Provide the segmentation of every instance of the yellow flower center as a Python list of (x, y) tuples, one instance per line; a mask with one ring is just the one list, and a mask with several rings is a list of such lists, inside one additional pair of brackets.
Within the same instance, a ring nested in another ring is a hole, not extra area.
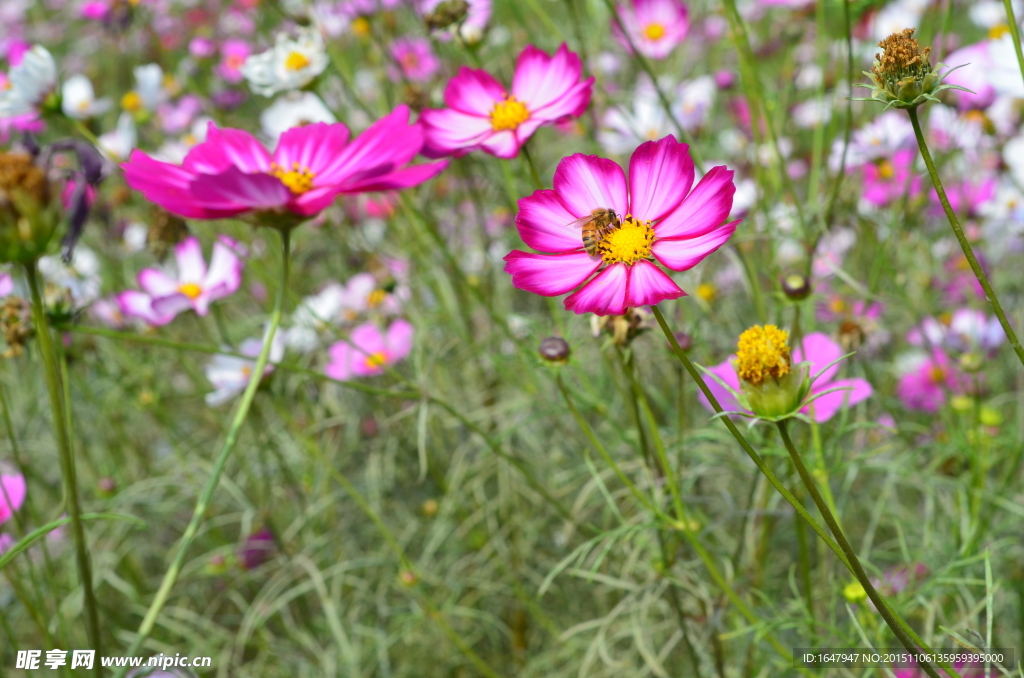
[(650, 222), (636, 220), (630, 215), (626, 215), (620, 226), (606, 233), (597, 247), (606, 264), (624, 263), (630, 265), (651, 256), (651, 250), (655, 237)]
[(846, 305), (843, 299), (839, 298), (835, 298), (830, 301), (829, 306), (833, 313), (843, 313), (846, 309)]
[(490, 115), (493, 130), (498, 131), (515, 130), (518, 126), (529, 118), (529, 112), (525, 104), (512, 95), (507, 95), (505, 100), (496, 103), (494, 108)]
[(359, 17), (351, 22), (351, 29), (354, 34), (359, 37), (365, 37), (369, 35), (371, 30), (370, 22), (364, 17)]
[(286, 69), (292, 71), (297, 71), (307, 67), (311, 62), (307, 56), (297, 51), (292, 51), (287, 57), (284, 64)]
[(646, 38), (652, 41), (657, 41), (664, 37), (666, 33), (666, 29), (661, 23), (653, 23), (646, 26), (643, 33)]
[(936, 366), (930, 369), (929, 376), (934, 383), (939, 384), (943, 383), (945, 379), (945, 372), (942, 367)]
[(141, 97), (137, 92), (133, 90), (124, 95), (121, 100), (121, 105), (124, 110), (134, 113), (142, 108), (142, 101)]
[(239, 55), (229, 55), (226, 59), (226, 64), (229, 68), (238, 70), (246, 62), (246, 58)]
[(179, 286), (178, 291), (194, 301), (202, 292), (202, 288), (197, 283), (184, 283)]
[(387, 292), (381, 289), (375, 289), (367, 295), (366, 301), (367, 305), (372, 308), (381, 304), (385, 299), (387, 295)]
[(385, 353), (381, 351), (377, 351), (367, 356), (365, 360), (365, 367), (369, 369), (375, 369), (384, 366), (387, 362), (387, 357)]
[(788, 332), (773, 325), (752, 327), (741, 334), (738, 343), (736, 370), (739, 378), (756, 386), (764, 382), (766, 378), (771, 377), (777, 380), (791, 371), (791, 358), (788, 343)]
[(415, 70), (419, 65), (419, 60), (417, 55), (412, 52), (406, 52), (400, 59), (401, 63), (407, 71)]
[(309, 167), (300, 168), (299, 162), (292, 162), (292, 168), (288, 170), (272, 162), (270, 168), (270, 174), (276, 177), (295, 194), (302, 194), (309, 191), (313, 188), (313, 181), (316, 175), (307, 168)]
[(252, 375), (252, 367), (247, 365), (243, 365), (240, 370), (243, 376), (247, 378)]
[(879, 161), (877, 166), (880, 178), (887, 180), (891, 180), (895, 175), (895, 169), (890, 161), (883, 159)]
[(1001, 24), (991, 27), (988, 33), (988, 37), (992, 40), (998, 40), (1004, 35), (1010, 32), (1009, 26), (1005, 24)]
[(717, 289), (712, 283), (702, 283), (697, 286), (695, 292), (696, 296), (706, 302), (711, 303), (717, 296)]

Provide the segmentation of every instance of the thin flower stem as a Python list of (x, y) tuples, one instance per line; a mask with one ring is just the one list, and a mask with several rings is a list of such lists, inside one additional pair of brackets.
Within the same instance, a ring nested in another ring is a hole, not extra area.
[[(43, 364), (55, 435), (57, 442), (67, 510), (70, 518), (76, 554), (76, 562), (80, 583), (83, 590), (83, 601), (88, 639), (92, 649), (102, 656), (102, 641), (97, 603), (93, 589), (91, 565), (78, 496), (74, 458), (72, 449), (63, 387), (61, 383), (59, 364), (40, 289), (38, 270), (35, 261), (24, 265), (31, 294), (33, 321)], [(95, 676), (103, 677), (102, 666), (97, 662), (94, 669)]]
[(949, 202), (924, 137), (916, 109), (909, 107), (908, 111), (918, 144), (930, 176), (948, 220), (968, 262), (1000, 323), (1007, 338), (1022, 364), (1024, 366), (1024, 351), (984, 271), (979, 263), (954, 211)]
[[(825, 530), (807, 511), (803, 506), (779, 480), (771, 469), (750, 445), (731, 419), (724, 416), (720, 418), (747, 454), (775, 488), (807, 523), (825, 542), (847, 567), (849, 566), (846, 556)], [(717, 399), (707, 386), (699, 372), (680, 347), (657, 305), (650, 305), (653, 312), (676, 355), (717, 413), (724, 412)]]
[[(894, 617), (889, 606), (877, 592), (841, 528), (819, 491), (788, 433), (786, 421), (779, 421), (777, 425), (786, 448), (804, 484), (829, 528), (846, 555), (855, 576), (866, 592), (868, 596), (889, 627), (908, 651), (916, 654), (920, 649)], [(919, 665), (930, 678), (938, 678), (938, 674), (929, 662), (919, 659)]]
[[(290, 271), (290, 230), (281, 230), (282, 262), (280, 283), (261, 351), (257, 359), (248, 385), (242, 396), (221, 450), (214, 464), (213, 471), (205, 486), (195, 507), (193, 515), (179, 544), (171, 564), (166, 572), (154, 599), (150, 605), (134, 639), (126, 654), (134, 656), (152, 631), (163, 607), (166, 603), (179, 576), (187, 553), (198, 533), (228, 460), (236, 444), (239, 432), (246, 419), (268, 363), (274, 338), (281, 321), (286, 297)], [(117, 676), (124, 675), (122, 670)]]
[[(1024, 51), (1022, 51), (1021, 39), (1019, 29), (1013, 8), (1011, 0), (1004, 0), (1004, 5), (1007, 16), (1008, 26), (1012, 37), (1019, 68), (1023, 79), (1024, 79)], [(949, 1), (952, 7), (952, 0)]]
[(543, 190), (544, 186), (535, 163), (529, 151), (528, 144), (524, 144), (521, 149), (529, 167), (529, 168), (536, 190)]

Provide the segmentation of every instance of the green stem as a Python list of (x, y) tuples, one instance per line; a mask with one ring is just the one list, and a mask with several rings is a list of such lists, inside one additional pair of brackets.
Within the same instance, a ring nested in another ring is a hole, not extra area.
[(526, 160), (534, 183), (537, 190), (543, 190), (544, 186), (537, 168), (528, 148), (528, 144), (524, 144), (521, 149)]
[[(31, 293), (33, 321), (43, 364), (55, 435), (57, 442), (64, 488), (66, 507), (69, 515), (75, 548), (77, 569), (83, 592), (83, 602), (86, 619), (86, 629), (91, 648), (96, 650), (97, 655), (103, 655), (98, 610), (95, 595), (93, 590), (91, 565), (77, 490), (75, 464), (67, 422), (67, 411), (56, 352), (40, 290), (39, 278), (36, 262), (24, 264)], [(94, 673), (101, 678), (103, 674), (101, 663), (95, 662)]]
[(1011, 0), (1004, 0), (1004, 5), (1007, 17), (1009, 29), (1012, 37), (1019, 68), (1021, 72), (1022, 78), (1024, 78), (1024, 51), (1022, 51), (1021, 39)]
[[(785, 421), (779, 421), (777, 426), (794, 465), (818, 509), (846, 556), (855, 576), (889, 627), (908, 651), (915, 654), (920, 650), (893, 616), (890, 608), (876, 590), (841, 528), (816, 486), (808, 470), (804, 464), (789, 435)], [(927, 662), (919, 658), (918, 664), (930, 678), (938, 678), (937, 671)]]
[(986, 275), (974, 254), (973, 250), (948, 200), (925, 140), (917, 113), (916, 108), (909, 108), (908, 111), (920, 149), (930, 176), (948, 220), (968, 262), (1000, 323), (1004, 332), (1020, 361), (1024, 366), (1024, 351)]
[(208, 480), (196, 505), (193, 514), (170, 565), (129, 649), (125, 654), (132, 655), (137, 654), (140, 647), (153, 630), (157, 619), (171, 592), (181, 572), (185, 557), (201, 526), (229, 457), (235, 446), (242, 425), (246, 419), (270, 357), (271, 347), (282, 317), (290, 271), (290, 230), (281, 230), (282, 256), (281, 280), (261, 351), (257, 359), (248, 385), (243, 394), (221, 450), (214, 464), (213, 472)]
[[(724, 416), (720, 418), (747, 454), (775, 488), (807, 523), (825, 542), (848, 568), (849, 566), (846, 556), (821, 525), (812, 517), (798, 500), (781, 483), (770, 468), (751, 446), (729, 417)], [(724, 412), (717, 399), (707, 386), (699, 372), (680, 347), (657, 305), (651, 305), (651, 309), (676, 355), (717, 413)]]

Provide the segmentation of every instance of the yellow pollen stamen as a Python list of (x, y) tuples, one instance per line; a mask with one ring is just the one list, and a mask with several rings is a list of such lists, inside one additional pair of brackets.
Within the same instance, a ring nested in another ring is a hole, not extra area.
[(835, 298), (830, 301), (829, 306), (833, 313), (843, 313), (846, 309), (846, 305), (842, 298)]
[(711, 303), (717, 296), (717, 288), (712, 283), (700, 283), (695, 290), (695, 295), (699, 298), (708, 303)]
[(367, 295), (366, 301), (367, 305), (371, 308), (378, 306), (384, 301), (387, 295), (387, 292), (381, 289), (375, 289)]
[(278, 179), (295, 194), (302, 194), (309, 191), (313, 188), (313, 181), (316, 175), (306, 167), (301, 169), (298, 162), (293, 162), (291, 170), (286, 170), (278, 164), (272, 162), (270, 166), (270, 174)]
[(791, 372), (791, 358), (788, 343), (788, 332), (773, 325), (753, 326), (741, 334), (738, 343), (736, 370), (740, 378), (756, 386), (764, 382), (766, 378), (771, 377), (777, 380)]
[(504, 100), (496, 103), (490, 115), (493, 130), (498, 131), (515, 130), (518, 126), (529, 118), (529, 111), (525, 105), (514, 96), (507, 94)]
[(124, 95), (121, 100), (121, 105), (124, 110), (134, 113), (142, 108), (142, 101), (141, 97), (137, 92), (133, 90)]
[(883, 159), (878, 162), (877, 167), (880, 178), (887, 180), (891, 180), (895, 175), (895, 169), (890, 161)]
[(666, 33), (666, 29), (661, 23), (653, 23), (646, 26), (643, 33), (646, 38), (652, 41), (657, 41), (664, 37)]
[(296, 51), (292, 51), (287, 57), (284, 65), (287, 70), (296, 71), (303, 69), (310, 65), (311, 61), (306, 55)]
[(598, 247), (599, 252), (607, 264), (623, 263), (630, 265), (651, 256), (651, 250), (655, 237), (650, 222), (636, 220), (630, 215), (626, 215), (618, 228), (614, 228), (604, 236)]
[(945, 379), (945, 371), (941, 367), (935, 366), (930, 371), (929, 376), (932, 381), (937, 384), (942, 383)]
[(197, 283), (184, 283), (179, 286), (178, 291), (194, 301), (202, 292), (202, 288)]
[(382, 351), (377, 351), (367, 356), (365, 360), (365, 366), (369, 369), (373, 369), (381, 367), (387, 363), (387, 355)]
[(240, 370), (244, 377), (249, 378), (252, 374), (252, 367), (247, 365), (243, 365)]
[(359, 37), (365, 37), (369, 35), (371, 27), (369, 21), (364, 17), (359, 17), (351, 22), (351, 29), (354, 34)]
[(999, 40), (1004, 35), (1010, 32), (1010, 27), (1005, 24), (1002, 24), (991, 27), (988, 33), (989, 39), (994, 40)]

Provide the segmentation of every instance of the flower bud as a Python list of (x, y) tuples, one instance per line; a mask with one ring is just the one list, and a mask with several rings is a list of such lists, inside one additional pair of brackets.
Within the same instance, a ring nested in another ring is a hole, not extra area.
[(552, 336), (542, 340), (538, 349), (541, 357), (546, 361), (554, 363), (565, 363), (571, 354), (571, 349), (567, 342), (561, 337)]
[(787, 298), (793, 301), (799, 301), (807, 298), (811, 292), (811, 287), (810, 280), (806, 277), (800, 274), (790, 274), (783, 277), (781, 281), (782, 289)]
[(849, 602), (855, 604), (862, 603), (867, 597), (866, 590), (860, 582), (852, 582), (843, 588), (843, 597)]

